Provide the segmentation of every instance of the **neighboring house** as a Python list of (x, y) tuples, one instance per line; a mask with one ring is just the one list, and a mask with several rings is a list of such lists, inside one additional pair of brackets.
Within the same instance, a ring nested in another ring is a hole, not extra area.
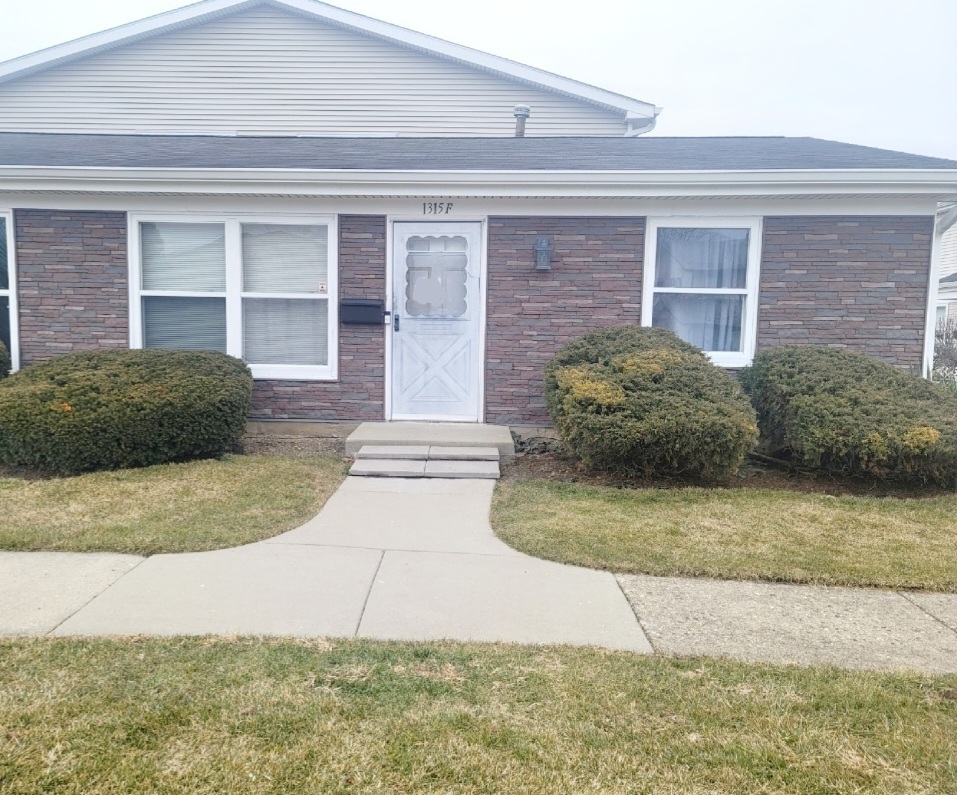
[(940, 237), (939, 244), (940, 249), (939, 270), (940, 279), (937, 303), (937, 321), (957, 322), (957, 219), (953, 216), (957, 215), (957, 205), (943, 205), (938, 214), (945, 222), (950, 224)]
[[(923, 367), (933, 352), (932, 251), (937, 203), (957, 199), (957, 162), (804, 138), (635, 138), (654, 125), (657, 107), (309, 0), (208, 1), (0, 65), (0, 231), (7, 255), (0, 260), (0, 327), (19, 367), (67, 351), (99, 347), (215, 348), (245, 358), (256, 377), (253, 417), (344, 422), (403, 418), (536, 425), (546, 424), (541, 368), (563, 343), (598, 326), (625, 323), (665, 326), (708, 351), (716, 363), (733, 369), (748, 364), (756, 350), (786, 343), (814, 343), (860, 349), (903, 367)], [(531, 106), (525, 137), (515, 137), (514, 107)]]

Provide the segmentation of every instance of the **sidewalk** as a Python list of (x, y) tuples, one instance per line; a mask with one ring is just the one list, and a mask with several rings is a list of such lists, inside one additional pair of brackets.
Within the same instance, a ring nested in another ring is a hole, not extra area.
[(591, 645), (634, 652), (726, 656), (747, 660), (829, 664), (858, 668), (907, 668), (936, 673), (957, 673), (957, 595), (898, 593), (887, 591), (614, 575), (538, 560), (514, 551), (493, 536), (488, 520), (493, 482), (473, 480), (347, 479), (317, 517), (299, 528), (264, 542), (220, 551), (139, 558), (135, 556), (57, 553), (0, 553), (0, 635), (248, 634)]

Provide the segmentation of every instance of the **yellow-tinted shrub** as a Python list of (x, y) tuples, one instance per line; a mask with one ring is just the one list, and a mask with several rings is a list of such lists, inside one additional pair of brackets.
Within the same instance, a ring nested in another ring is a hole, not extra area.
[(590, 467), (614, 471), (631, 476), (676, 475), (719, 477), (735, 471), (754, 444), (757, 434), (754, 412), (736, 382), (725, 372), (712, 365), (703, 353), (661, 329), (623, 327), (599, 330), (565, 346), (546, 367), (546, 401), (555, 426), (567, 446)]
[(951, 485), (957, 480), (957, 395), (944, 388), (861, 353), (813, 346), (788, 346), (765, 350), (756, 356), (752, 366), (741, 371), (740, 378), (757, 411), (763, 447), (772, 455), (787, 457), (804, 466), (815, 467), (838, 473)]

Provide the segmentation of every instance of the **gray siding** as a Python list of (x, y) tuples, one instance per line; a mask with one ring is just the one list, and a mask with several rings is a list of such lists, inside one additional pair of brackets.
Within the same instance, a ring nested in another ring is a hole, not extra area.
[(513, 105), (532, 105), (528, 135), (624, 135), (621, 115), (376, 39), (262, 6), (201, 25), (151, 38), (0, 86), (0, 129), (9, 131), (127, 133), (197, 133), (289, 135), (510, 135), (514, 129)]

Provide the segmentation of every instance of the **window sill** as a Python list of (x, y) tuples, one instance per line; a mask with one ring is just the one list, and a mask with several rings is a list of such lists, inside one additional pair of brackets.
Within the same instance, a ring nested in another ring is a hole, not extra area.
[(337, 381), (337, 374), (334, 368), (327, 366), (264, 365), (250, 364), (249, 367), (255, 380), (319, 381)]
[(714, 365), (724, 368), (740, 368), (750, 366), (754, 356), (738, 352), (705, 352), (705, 353)]

